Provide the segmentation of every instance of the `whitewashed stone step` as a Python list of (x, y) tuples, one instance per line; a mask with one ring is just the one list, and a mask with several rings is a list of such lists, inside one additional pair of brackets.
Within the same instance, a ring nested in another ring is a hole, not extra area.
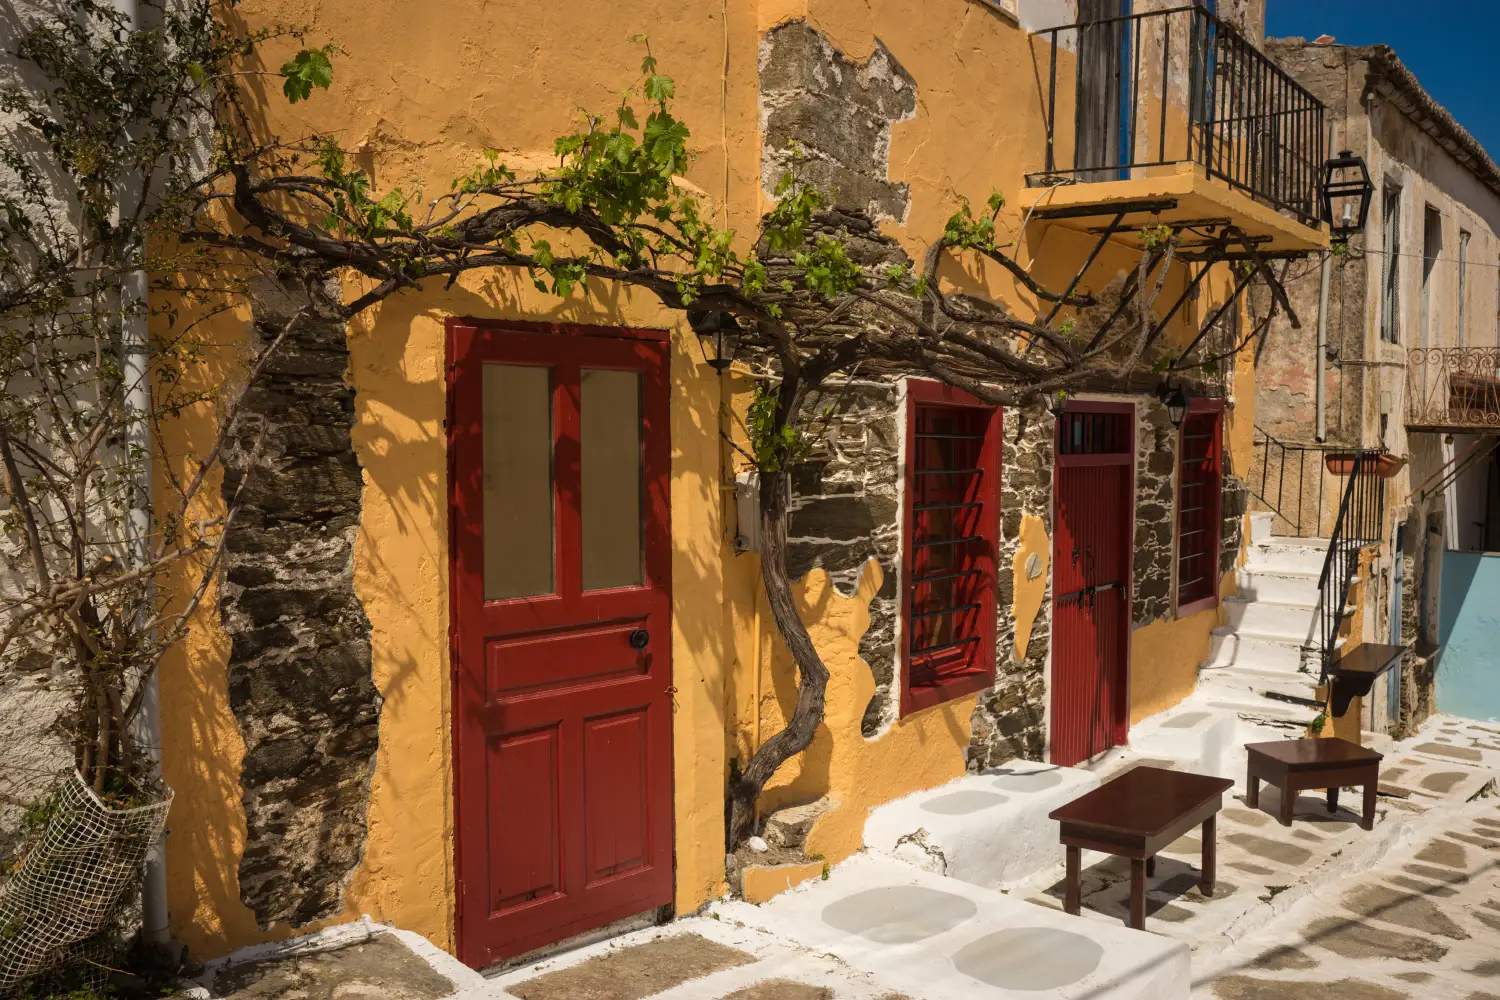
[(1235, 745), (1238, 728), (1236, 717), (1226, 712), (1210, 710), (1194, 703), (1188, 703), (1145, 720), (1132, 727), (1129, 734), (1129, 748), (1144, 757), (1180, 760), (1187, 765), (1186, 769), (1200, 773), (1224, 776), (1223, 772), (1230, 749)]
[(1304, 573), (1320, 574), (1327, 555), (1326, 543), (1321, 545), (1272, 541), (1250, 547), (1247, 557), (1246, 568), (1253, 571)]
[(991, 888), (1006, 888), (1064, 860), (1055, 822), (1047, 817), (1052, 810), (1099, 786), (1099, 779), (1088, 771), (1015, 759), (994, 769), (957, 778), (936, 788), (916, 793), (873, 809), (865, 823), (863, 838), (866, 848), (940, 875)]
[(1225, 626), (1241, 634), (1299, 643), (1305, 642), (1313, 631), (1315, 619), (1314, 609), (1305, 606), (1277, 604), (1265, 601), (1247, 601), (1237, 598), (1224, 600)]
[[(830, 955), (898, 992), (921, 1000), (1080, 1000), (1189, 1000), (1192, 986), (1188, 943), (1124, 927), (1118, 920), (1071, 916), (1057, 909), (906, 866), (885, 856), (864, 852), (835, 867), (827, 879), (811, 879), (757, 907), (744, 902), (714, 903), (712, 913), (794, 942), (817, 953)], [(1056, 823), (1047, 838), (1056, 844)]]
[(1316, 675), (1311, 673), (1263, 670), (1250, 667), (1222, 667), (1211, 669), (1205, 668), (1200, 675), (1200, 686), (1205, 690), (1219, 691), (1230, 690), (1260, 694), (1268, 691), (1311, 699), (1316, 683)]
[(1205, 670), (1229, 667), (1247, 667), (1267, 672), (1296, 673), (1303, 660), (1302, 640), (1282, 640), (1237, 634), (1232, 628), (1220, 628), (1212, 632), (1210, 658), (1204, 666)]
[(1303, 606), (1310, 610), (1316, 607), (1320, 594), (1318, 584), (1320, 576), (1316, 573), (1295, 573), (1287, 571), (1276, 573), (1246, 569), (1240, 569), (1237, 575), (1239, 597), (1246, 600), (1262, 600), (1280, 604)]

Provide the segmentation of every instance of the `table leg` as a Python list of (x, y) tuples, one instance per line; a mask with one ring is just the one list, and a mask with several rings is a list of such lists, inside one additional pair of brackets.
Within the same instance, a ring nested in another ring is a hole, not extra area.
[(1292, 822), (1297, 793), (1292, 787), (1290, 777), (1286, 782), (1279, 787), (1281, 794), (1279, 820), (1282, 826), (1290, 826)]
[(1131, 876), (1129, 926), (1139, 930), (1144, 930), (1145, 912), (1145, 885), (1146, 877), (1145, 873), (1146, 863), (1144, 859), (1131, 859)]
[(1361, 825), (1364, 830), (1372, 830), (1374, 824), (1378, 791), (1378, 771), (1368, 777), (1363, 788), (1363, 812)]
[(1209, 817), (1202, 825), (1201, 838), (1202, 844), (1200, 890), (1204, 896), (1209, 897), (1213, 895), (1216, 878), (1216, 815)]
[(1260, 778), (1252, 774), (1247, 774), (1247, 783), (1246, 804), (1249, 809), (1258, 809)]
[(1079, 915), (1081, 908), (1080, 869), (1081, 865), (1081, 848), (1069, 845), (1066, 849), (1066, 866), (1064, 911), (1072, 915)]
[(1338, 806), (1339, 786), (1330, 786), (1327, 790), (1327, 801), (1328, 811), (1331, 815), (1336, 812)]
[(1156, 873), (1157, 860), (1155, 856), (1153, 856), (1146, 860), (1146, 869), (1145, 869), (1147, 877), (1154, 877)]

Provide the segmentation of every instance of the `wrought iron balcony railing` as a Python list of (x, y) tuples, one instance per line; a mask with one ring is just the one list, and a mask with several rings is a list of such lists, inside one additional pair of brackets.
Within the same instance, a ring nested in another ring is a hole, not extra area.
[(1408, 428), (1418, 430), (1500, 430), (1500, 347), (1441, 347), (1411, 349), (1408, 354), (1406, 398), (1407, 403), (1406, 422)]
[(1036, 32), (1050, 43), (1050, 57), (1045, 67), (1047, 138), (1045, 172), (1028, 178), (1032, 184), (1092, 182), (1149, 176), (1152, 169), (1185, 162), (1200, 164), (1207, 174), (1312, 227), (1319, 219), (1319, 171), (1325, 159), (1324, 105), (1234, 29), (1197, 5), (1083, 22)]

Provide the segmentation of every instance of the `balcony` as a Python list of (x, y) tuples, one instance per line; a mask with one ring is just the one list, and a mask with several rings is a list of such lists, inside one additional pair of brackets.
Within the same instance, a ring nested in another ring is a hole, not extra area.
[(1500, 347), (1440, 347), (1411, 349), (1408, 353), (1406, 396), (1407, 405), (1406, 422), (1409, 431), (1500, 431)]
[(1165, 224), (1194, 230), (1202, 249), (1227, 248), (1235, 256), (1297, 256), (1329, 245), (1320, 217), (1319, 176), (1325, 157), (1324, 106), (1234, 29), (1201, 8), (1184, 6), (1039, 30), (1034, 37), (1048, 136), (1044, 169), (1027, 177), (1028, 186), (1051, 189), (1038, 201), (1035, 218), (1065, 220), (1087, 230), (1086, 220), (1115, 219), (1119, 232)]

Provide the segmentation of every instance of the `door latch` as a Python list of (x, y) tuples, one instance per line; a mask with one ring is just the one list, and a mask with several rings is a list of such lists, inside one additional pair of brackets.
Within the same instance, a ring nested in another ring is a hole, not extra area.
[(638, 651), (643, 650), (647, 647), (650, 641), (650, 635), (648, 630), (643, 628), (639, 628), (630, 632), (628, 639), (630, 647)]

